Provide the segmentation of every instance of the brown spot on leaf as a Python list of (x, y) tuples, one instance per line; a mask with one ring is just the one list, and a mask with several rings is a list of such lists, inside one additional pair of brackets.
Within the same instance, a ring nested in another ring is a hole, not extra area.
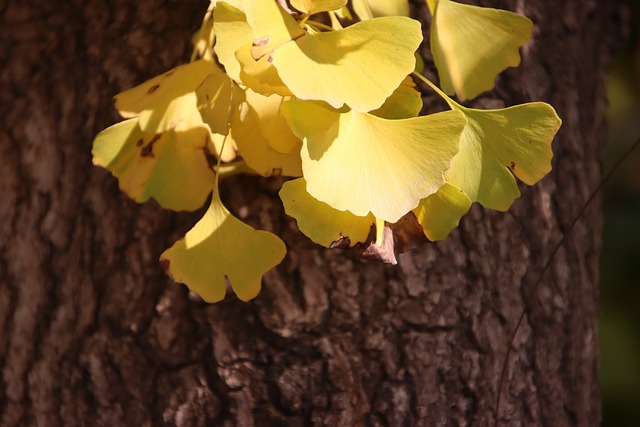
[(161, 85), (158, 84), (151, 86), (148, 91), (147, 94), (151, 94), (155, 92), (160, 86)]
[(146, 146), (142, 147), (140, 155), (142, 156), (140, 157), (150, 157), (154, 159), (155, 155), (153, 152), (153, 145), (161, 138), (161, 134), (156, 134), (149, 142)]
[(516, 166), (515, 162), (511, 161), (509, 167), (512, 170), (514, 170)]
[(144, 141), (141, 137), (136, 143), (136, 146), (139, 147), (143, 145)]

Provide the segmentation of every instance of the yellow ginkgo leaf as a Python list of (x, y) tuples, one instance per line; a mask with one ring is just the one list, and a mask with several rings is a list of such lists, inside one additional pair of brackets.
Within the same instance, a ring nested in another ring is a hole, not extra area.
[(309, 15), (327, 11), (332, 11), (340, 9), (346, 5), (347, 0), (291, 0), (291, 5), (296, 9), (301, 12)]
[(410, 16), (409, 0), (360, 0), (367, 3), (372, 16), (374, 17), (391, 16)]
[(280, 153), (272, 148), (267, 140), (263, 137), (260, 118), (251, 105), (246, 102), (241, 104), (239, 113), (234, 118), (231, 125), (230, 140), (236, 147), (249, 167), (262, 176), (276, 176), (280, 175), (297, 177), (302, 176), (300, 153), (301, 141), (287, 154)]
[(244, 92), (221, 70), (216, 67), (216, 71), (207, 76), (201, 84), (195, 90), (197, 101), (197, 106), (200, 111), (202, 119), (210, 128), (211, 132), (223, 135), (227, 135), (229, 131), (229, 125), (238, 105), (244, 98)]
[(255, 61), (251, 55), (251, 46), (247, 45), (240, 48), (236, 53), (236, 57), (241, 68), (240, 75), (240, 81), (247, 86), (256, 92), (268, 96), (275, 94), (282, 96), (291, 96), (292, 92), (288, 88), (281, 79), (277, 70), (270, 61), (267, 55)]
[(213, 188), (214, 174), (207, 160), (205, 152), (209, 146), (209, 129), (205, 126), (195, 127), (185, 131), (168, 131), (161, 134), (143, 133), (138, 126), (138, 120), (134, 118), (114, 125), (103, 131), (95, 138), (92, 151), (94, 164), (108, 169), (118, 180), (121, 190), (137, 202), (143, 202), (153, 197), (162, 207), (174, 210), (194, 210), (200, 208)]
[(467, 123), (460, 140), (460, 151), (454, 158), (449, 169), (445, 175), (447, 181), (464, 191), (472, 201), (477, 201), (487, 208), (506, 211), (520, 194), (513, 174), (527, 184), (532, 185), (546, 175), (551, 169), (551, 160), (552, 156), (551, 143), (561, 124), (560, 120), (551, 106), (540, 102), (524, 104), (497, 110), (482, 110), (466, 108), (450, 101), (452, 107), (464, 113), (467, 119)]
[(415, 67), (414, 53), (423, 38), (418, 21), (403, 17), (386, 17), (360, 22), (341, 30), (312, 34), (298, 38), (295, 42), (282, 45), (272, 53), (272, 62), (285, 85), (298, 98), (306, 100), (322, 100), (337, 108), (347, 105), (355, 111), (366, 112), (379, 108)]
[(255, 60), (268, 56), (277, 48), (285, 44), (288, 44), (306, 34), (294, 18), (285, 11), (274, 0), (242, 0), (242, 9), (246, 15), (247, 21), (253, 32), (254, 38), (251, 50), (252, 55)]
[(238, 156), (238, 150), (234, 140), (227, 135), (217, 134), (210, 134), (216, 156), (220, 156), (220, 158), (223, 163), (227, 163), (235, 160)]
[(418, 116), (422, 108), (423, 104), (420, 92), (416, 88), (416, 84), (410, 76), (407, 76), (400, 85), (385, 102), (380, 108), (370, 112), (379, 117), (387, 119), (403, 119)]
[(288, 98), (277, 95), (265, 96), (255, 92), (247, 88), (246, 95), (247, 102), (256, 113), (260, 123), (260, 130), (261, 134), (267, 141), (270, 147), (276, 151), (283, 154), (289, 154), (296, 148), (299, 150), (301, 146), (301, 142), (299, 138), (293, 134), (282, 112), (281, 106)]
[(236, 51), (244, 46), (251, 45), (253, 38), (253, 31), (247, 22), (244, 12), (238, 8), (224, 2), (219, 2), (214, 11), (214, 32), (216, 36), (216, 41), (214, 50), (219, 61), (224, 67), (227, 75), (237, 82), (242, 83), (240, 76), (241, 66), (236, 57)]
[(443, 173), (448, 169), (452, 158), (458, 152), (458, 140), (466, 122), (462, 113), (454, 110), (421, 117), (398, 120), (386, 120), (370, 114), (353, 111), (342, 113), (327, 109), (318, 104), (294, 100), (283, 104), (284, 112), (295, 134), (304, 140), (301, 154), (304, 177), (307, 181), (307, 191), (315, 198), (340, 211), (348, 210), (358, 216), (366, 216), (371, 212), (376, 218), (393, 223), (418, 205), (419, 201), (436, 192), (444, 183)]
[(284, 183), (279, 194), (287, 214), (296, 219), (299, 229), (314, 242), (323, 246), (329, 247), (348, 238), (350, 246), (366, 241), (372, 226), (376, 221), (372, 214), (362, 217), (354, 215), (348, 211), (339, 211), (326, 204), (312, 197), (306, 190), (306, 182), (304, 177)]
[(192, 39), (192, 43), (194, 47), (193, 59), (198, 58), (205, 59), (209, 61), (213, 61), (213, 47), (214, 43), (213, 22), (213, 10), (215, 5), (215, 1), (211, 1), (203, 20), (200, 30), (196, 33)]
[(261, 278), (268, 271), (280, 263), (286, 254), (286, 248), (283, 242), (272, 233), (256, 230), (232, 216), (223, 205), (216, 190), (213, 195), (210, 206), (202, 218), (185, 236), (162, 254), (160, 259), (169, 275), (174, 281), (186, 284), (191, 290), (199, 295), (207, 302), (217, 302), (224, 298), (226, 291), (226, 278), (235, 293), (242, 301), (252, 300), (259, 292), (261, 287)]
[(139, 117), (139, 128), (145, 132), (160, 133), (168, 129), (183, 130), (203, 123), (197, 107), (196, 89), (208, 75), (216, 71), (215, 63), (205, 60), (199, 60), (188, 64), (177, 67), (140, 85), (119, 94), (114, 98), (116, 108), (124, 118)]
[(480, 93), (493, 88), (495, 77), (506, 68), (516, 66), (520, 63), (519, 47), (528, 41), (531, 35), (532, 24), (529, 18), (507, 11), (456, 3), (450, 0), (430, 0), (429, 4), (432, 9), (431, 48), (440, 79), (441, 86), (445, 92), (451, 95), (455, 92), (460, 100), (475, 98)]
[[(366, 112), (379, 108), (415, 66), (414, 52), (422, 40), (421, 24), (407, 17), (386, 17), (357, 23), (344, 29), (329, 32), (307, 33), (301, 30), (294, 18), (287, 14), (271, 0), (248, 0), (242, 4), (249, 23), (253, 31), (255, 40), (252, 49), (254, 59), (268, 56), (269, 63), (274, 65), (282, 82), (297, 98), (308, 100), (319, 100), (327, 102), (335, 108), (340, 108), (345, 104), (357, 111)], [(265, 17), (274, 15), (270, 20)]]
[(427, 238), (432, 241), (444, 240), (450, 232), (458, 226), (460, 220), (468, 211), (473, 203), (463, 191), (446, 182), (436, 193), (420, 201), (420, 204), (413, 211), (418, 221), (421, 225)]

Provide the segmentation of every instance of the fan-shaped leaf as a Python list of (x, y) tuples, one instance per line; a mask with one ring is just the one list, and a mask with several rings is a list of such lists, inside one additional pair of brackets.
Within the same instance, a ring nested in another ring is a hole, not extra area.
[(281, 106), (288, 98), (283, 97), (276, 94), (269, 96), (265, 96), (248, 89), (246, 92), (246, 98), (248, 103), (255, 112), (259, 118), (261, 135), (266, 139), (270, 147), (276, 151), (283, 154), (289, 154), (296, 148), (299, 150), (301, 146), (301, 140), (293, 134), (282, 112)]
[(403, 17), (387, 17), (360, 22), (341, 30), (307, 35), (298, 39), (293, 43), (288, 43), (281, 46), (272, 53), (273, 62), (282, 81), (297, 98), (308, 100), (323, 100), (338, 109), (345, 104), (357, 111), (366, 112), (379, 108), (415, 66), (414, 52), (422, 39), (419, 22)]
[(364, 242), (368, 237), (371, 227), (375, 222), (375, 218), (370, 214), (364, 217), (354, 215), (348, 211), (339, 211), (326, 204), (312, 197), (306, 190), (306, 182), (303, 177), (292, 181), (285, 182), (279, 194), (283, 202), (287, 214), (296, 219), (299, 229), (315, 243), (329, 247), (348, 238), (348, 243), (352, 246), (359, 242)]
[(191, 290), (199, 295), (207, 302), (215, 302), (223, 299), (226, 292), (226, 277), (240, 300), (247, 301), (255, 297), (260, 292), (262, 275), (280, 263), (286, 253), (286, 247), (278, 237), (268, 232), (255, 230), (231, 215), (221, 202), (217, 190), (213, 194), (210, 206), (202, 219), (180, 240), (162, 254), (160, 259), (168, 273), (174, 281), (186, 284)]
[(234, 117), (231, 128), (230, 137), (249, 167), (262, 176), (282, 175), (298, 177), (302, 175), (300, 153), (301, 141), (298, 140), (297, 144), (288, 154), (283, 154), (273, 149), (268, 141), (263, 136), (262, 123), (258, 114), (251, 105), (245, 102), (241, 105), (239, 114)]
[(199, 86), (195, 90), (197, 102), (197, 106), (200, 112), (203, 122), (207, 124), (212, 132), (223, 135), (227, 135), (229, 131), (229, 125), (238, 105), (244, 99), (244, 93), (223, 71), (216, 67), (215, 72), (209, 74)]
[(254, 38), (251, 52), (254, 59), (258, 60), (264, 56), (270, 56), (273, 50), (298, 38), (306, 34), (294, 18), (279, 6), (275, 1), (269, 0), (242, 0), (242, 8), (246, 15), (247, 21), (253, 32)]
[(299, 27), (294, 18), (284, 12), (271, 0), (253, 0), (242, 3), (254, 35), (253, 58), (258, 59), (268, 55), (269, 60), (275, 67), (282, 82), (297, 98), (308, 100), (323, 100), (337, 109), (346, 104), (354, 110), (365, 112), (379, 108), (415, 66), (414, 53), (422, 39), (420, 25), (417, 21), (403, 17), (389, 17), (360, 22), (342, 30), (319, 33), (307, 33)]
[(295, 100), (286, 102), (283, 106), (284, 112), (295, 134), (304, 140), (301, 155), (304, 175), (307, 182), (307, 191), (315, 198), (340, 211), (348, 210), (358, 216), (366, 216), (371, 212), (375, 217), (392, 223), (417, 206), (420, 200), (436, 192), (444, 183), (443, 172), (449, 168), (451, 159), (457, 152), (459, 138), (465, 124), (464, 115), (456, 111), (449, 111), (428, 116), (398, 120), (387, 120), (369, 114), (352, 111), (342, 113), (330, 110), (314, 103)]
[(456, 93), (461, 100), (470, 99), (485, 91), (493, 88), (495, 77), (506, 68), (516, 66), (520, 63), (519, 47), (528, 41), (531, 35), (532, 23), (526, 17), (507, 11), (461, 4), (448, 0), (430, 0), (429, 4), (433, 14), (431, 34), (431, 48), (439, 75), (441, 86), (446, 93), (451, 94)]
[(346, 5), (347, 0), (291, 0), (291, 5), (299, 11), (306, 14), (314, 14), (327, 11), (332, 11), (340, 9)]
[(114, 125), (101, 132), (94, 140), (93, 151), (93, 164), (104, 167), (117, 177), (121, 190), (137, 202), (143, 202), (152, 197), (164, 208), (175, 210), (195, 210), (202, 206), (213, 187), (214, 174), (208, 163), (205, 153), (209, 145), (209, 129), (205, 126), (195, 127), (185, 131), (168, 131), (161, 134), (143, 133), (138, 126), (138, 120), (134, 118)]
[(422, 108), (423, 104), (420, 92), (416, 90), (416, 84), (410, 76), (407, 76), (400, 85), (384, 103), (380, 108), (371, 112), (371, 114), (387, 119), (403, 119), (418, 116)]
[(561, 124), (560, 120), (552, 107), (544, 103), (530, 103), (497, 110), (481, 110), (466, 108), (454, 103), (450, 102), (453, 107), (464, 113), (467, 118), (467, 123), (460, 140), (460, 151), (454, 158), (449, 169), (445, 175), (447, 181), (464, 191), (472, 201), (477, 201), (487, 208), (506, 211), (520, 194), (513, 174), (529, 185), (533, 185), (550, 171), (552, 154), (551, 143)]
[(198, 110), (195, 90), (209, 74), (216, 72), (216, 67), (214, 63), (204, 60), (200, 60), (177, 67), (140, 85), (119, 94), (114, 99), (116, 108), (124, 118), (139, 117), (138, 125), (143, 132), (160, 133), (168, 129), (181, 130), (202, 124), (202, 119)]
[(253, 38), (253, 32), (246, 20), (246, 16), (242, 10), (224, 2), (219, 2), (214, 11), (214, 31), (216, 38), (214, 50), (219, 61), (224, 67), (227, 74), (238, 83), (242, 83), (240, 76), (241, 66), (236, 57), (236, 53), (241, 47), (251, 45)]
[(436, 193), (420, 201), (420, 204), (413, 211), (418, 221), (423, 228), (425, 234), (430, 241), (444, 240), (450, 232), (458, 226), (460, 220), (467, 212), (471, 206), (472, 202), (469, 198), (463, 191), (446, 182)]

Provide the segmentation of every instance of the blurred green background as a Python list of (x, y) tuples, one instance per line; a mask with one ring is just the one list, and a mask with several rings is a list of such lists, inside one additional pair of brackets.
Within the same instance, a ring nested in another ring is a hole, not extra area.
[[(639, 146), (614, 174), (610, 183), (605, 187), (604, 200), (605, 217), (601, 263), (601, 313), (599, 329), (601, 360), (601, 386), (603, 402), (603, 427), (640, 427), (640, 148)], [(615, 61), (609, 84), (609, 106), (608, 117), (610, 131), (605, 170), (610, 170), (614, 165), (640, 137), (640, 0), (625, 0), (631, 18), (628, 40)]]

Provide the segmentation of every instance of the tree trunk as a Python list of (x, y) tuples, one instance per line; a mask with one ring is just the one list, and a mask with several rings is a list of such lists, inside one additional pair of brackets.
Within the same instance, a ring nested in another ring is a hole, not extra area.
[[(534, 39), (522, 50), (522, 65), (499, 76), (497, 89), (479, 98), (478, 105), (497, 107), (534, 100), (551, 102), (564, 122), (554, 145), (554, 171), (534, 188), (525, 188), (510, 213), (491, 212), (475, 206), (447, 241), (426, 245), (399, 257), (398, 267), (362, 261), (351, 253), (317, 247), (300, 234), (277, 200), (277, 183), (242, 176), (225, 182), (222, 195), (233, 212), (249, 206), (248, 223), (280, 234), (290, 250), (283, 264), (266, 276), (260, 296), (246, 304), (229, 295), (222, 303), (207, 305), (190, 296), (184, 286), (173, 284), (162, 272), (158, 256), (196, 222), (202, 212), (175, 214), (160, 209), (153, 201), (139, 206), (121, 194), (112, 175), (91, 165), (91, 141), (97, 132), (118, 120), (110, 102), (111, 96), (187, 60), (191, 34), (197, 29), (208, 2), (203, 0), (63, 1), (5, 0), (0, 7), (0, 199), (0, 425), (7, 426), (422, 426), (599, 426), (596, 329), (601, 215), (598, 203), (588, 209), (556, 256), (539, 288), (531, 292), (551, 252), (600, 180), (605, 129), (605, 78), (621, 24), (615, 4), (608, 2), (486, 1), (482, 4), (514, 9), (529, 16), (535, 22)], [(523, 309), (527, 315), (512, 346), (499, 407), (496, 413), (499, 380), (511, 335)], [(428, 22), (425, 3), (415, 0), (412, 12)]]

